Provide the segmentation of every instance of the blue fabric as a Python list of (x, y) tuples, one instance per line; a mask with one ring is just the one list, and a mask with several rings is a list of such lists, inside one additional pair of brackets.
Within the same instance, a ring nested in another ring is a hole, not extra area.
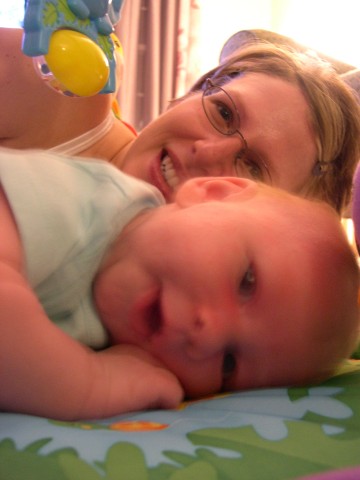
[[(158, 410), (129, 413), (108, 419), (73, 422), (62, 422), (27, 415), (0, 413), (0, 480), (40, 479), (65, 480), (102, 480), (119, 479), (130, 480), (288, 480), (335, 470), (340, 474), (341, 469), (360, 466), (360, 361), (352, 361), (345, 365), (339, 374), (320, 385), (300, 388), (274, 388), (231, 393), (182, 404), (177, 410)], [(351, 470), (328, 480), (354, 480)]]

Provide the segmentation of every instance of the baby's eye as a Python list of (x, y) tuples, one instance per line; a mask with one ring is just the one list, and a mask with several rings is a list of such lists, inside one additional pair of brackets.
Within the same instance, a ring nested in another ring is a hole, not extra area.
[(223, 381), (225, 381), (230, 378), (233, 373), (236, 369), (236, 357), (234, 353), (232, 352), (227, 351), (224, 355), (222, 369), (222, 375)]
[(256, 288), (256, 276), (254, 270), (254, 269), (251, 265), (246, 271), (240, 283), (239, 290), (240, 294), (246, 297), (247, 297), (251, 296), (254, 292)]

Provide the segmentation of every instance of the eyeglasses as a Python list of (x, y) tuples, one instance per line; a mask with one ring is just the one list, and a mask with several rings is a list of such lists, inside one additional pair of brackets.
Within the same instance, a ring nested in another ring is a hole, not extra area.
[[(267, 183), (271, 183), (271, 178), (268, 165), (250, 150), (246, 140), (240, 130), (240, 115), (234, 101), (228, 92), (221, 87), (213, 83), (211, 79), (207, 78), (205, 82), (205, 87), (202, 97), (202, 103), (204, 111), (211, 125), (220, 133), (227, 136), (231, 136), (237, 133), (241, 139), (242, 145), (242, 149), (236, 158), (235, 167), (236, 174), (241, 177), (248, 176), (254, 179), (264, 181), (266, 176)], [(334, 161), (323, 161), (317, 160), (311, 172), (314, 177), (321, 177), (328, 172)]]
[(234, 102), (230, 95), (221, 87), (216, 85), (209, 78), (206, 80), (205, 89), (202, 98), (203, 109), (211, 125), (219, 132), (224, 135), (230, 136), (236, 133), (240, 136), (244, 149), (247, 149), (247, 143), (243, 135), (240, 131), (240, 115)]
[(267, 165), (256, 156), (253, 152), (249, 150), (247, 142), (240, 130), (240, 115), (233, 99), (223, 88), (213, 83), (211, 79), (207, 77), (202, 97), (202, 105), (206, 116), (213, 127), (220, 133), (226, 136), (231, 136), (237, 133), (241, 140), (242, 146), (241, 150), (237, 153), (234, 164), (236, 174), (240, 177), (249, 177), (258, 180), (264, 181), (266, 175), (268, 178), (268, 183), (270, 183), (270, 177)]

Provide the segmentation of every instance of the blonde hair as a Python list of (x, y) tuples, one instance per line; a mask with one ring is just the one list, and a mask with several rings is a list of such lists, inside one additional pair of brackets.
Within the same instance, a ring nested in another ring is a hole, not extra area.
[(316, 136), (318, 155), (314, 169), (310, 174), (308, 182), (303, 186), (302, 193), (309, 197), (317, 198), (330, 204), (338, 213), (342, 213), (348, 204), (351, 197), (352, 179), (356, 165), (360, 156), (360, 107), (354, 91), (348, 86), (328, 63), (312, 55), (299, 52), (284, 46), (279, 46), (269, 43), (258, 42), (241, 48), (225, 61), (199, 78), (186, 96), (203, 89), (207, 78), (211, 78), (217, 85), (223, 85), (239, 75), (249, 73), (261, 73), (277, 77), (298, 85), (307, 100), (310, 110), (312, 127)]

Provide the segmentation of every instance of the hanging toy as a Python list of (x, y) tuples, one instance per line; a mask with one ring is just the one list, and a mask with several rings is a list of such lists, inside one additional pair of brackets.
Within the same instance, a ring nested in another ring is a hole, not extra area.
[(99, 93), (110, 93), (116, 91), (116, 62), (114, 54), (117, 44), (113, 26), (119, 18), (123, 0), (28, 0), (25, 11), (24, 24), (23, 52), (34, 59), (35, 68), (43, 80), (51, 87), (64, 95), (73, 96), (90, 96)]

